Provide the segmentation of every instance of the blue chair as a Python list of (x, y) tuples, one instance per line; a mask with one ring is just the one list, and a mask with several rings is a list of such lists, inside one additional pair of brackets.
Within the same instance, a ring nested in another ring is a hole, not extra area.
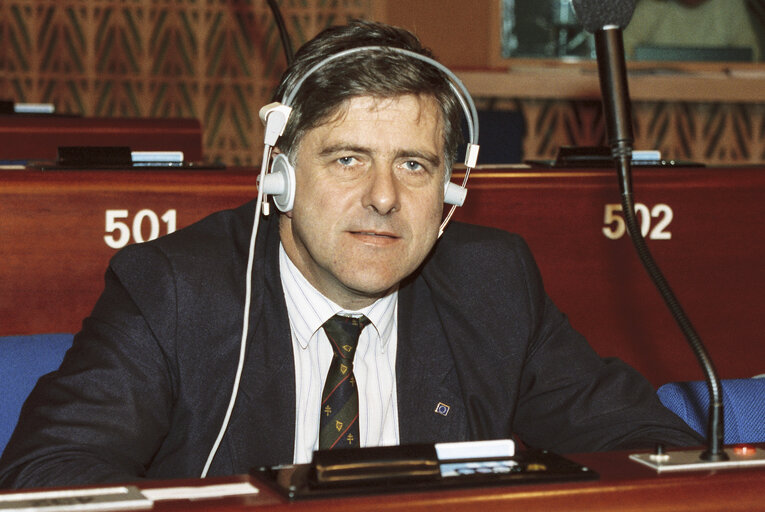
[(68, 348), (72, 345), (73, 334), (39, 334), (38, 335), (0, 336), (0, 454), (3, 451), (17, 423), (20, 411), (24, 402), (36, 383), (39, 377), (58, 368)]
[[(724, 444), (750, 443), (765, 442), (765, 378), (753, 378), (751, 379), (734, 379), (722, 380), (722, 388), (724, 419)], [(692, 382), (679, 382), (665, 384), (658, 389), (657, 393), (662, 403), (681, 418), (694, 430), (706, 436), (709, 399), (706, 381), (694, 381)]]
[[(523, 161), (523, 140), (526, 130), (525, 118), (520, 111), (512, 110), (477, 110), (480, 127), (480, 150), (478, 160), (478, 164), (504, 164), (519, 163)], [(458, 150), (457, 162), (464, 162), (465, 146)], [(463, 132), (467, 141), (467, 124), (463, 122)]]

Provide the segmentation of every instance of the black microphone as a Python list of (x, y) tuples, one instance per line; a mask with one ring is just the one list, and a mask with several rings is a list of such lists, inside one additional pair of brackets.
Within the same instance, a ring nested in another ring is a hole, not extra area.
[[(600, 83), (609, 145), (615, 158), (631, 161), (631, 151), (634, 140), (632, 127), (631, 106), (628, 88), (627, 75), (623, 46), (622, 31), (629, 23), (635, 8), (635, 0), (572, 0), (572, 8), (586, 30), (594, 34)], [(622, 183), (622, 193), (626, 188), (631, 188), (628, 183)]]
[(723, 406), (720, 380), (706, 349), (650, 253), (640, 230), (635, 214), (631, 178), (631, 158), (633, 139), (631, 109), (623, 44), (622, 31), (628, 24), (634, 12), (636, 0), (571, 0), (574, 11), (584, 28), (595, 36), (599, 75), (608, 140), (618, 171), (625, 224), (641, 261), (687, 340), (704, 372), (710, 395), (708, 426), (708, 448), (701, 456), (702, 460), (713, 462), (727, 460), (728, 456), (723, 449)]

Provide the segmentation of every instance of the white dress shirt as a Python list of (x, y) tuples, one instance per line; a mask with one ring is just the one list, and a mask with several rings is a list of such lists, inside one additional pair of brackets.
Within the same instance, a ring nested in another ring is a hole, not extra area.
[(318, 448), (319, 421), (322, 391), (333, 353), (322, 326), (325, 321), (338, 313), (350, 316), (364, 314), (372, 323), (361, 332), (354, 361), (354, 375), (358, 384), (359, 408), (360, 446), (395, 445), (399, 443), (395, 369), (397, 338), (397, 291), (358, 311), (346, 310), (325, 297), (309, 283), (289, 258), (280, 243), (279, 257), (281, 280), (285, 296), (292, 338), (296, 385), (296, 413), (294, 459), (295, 464), (311, 462), (313, 451)]

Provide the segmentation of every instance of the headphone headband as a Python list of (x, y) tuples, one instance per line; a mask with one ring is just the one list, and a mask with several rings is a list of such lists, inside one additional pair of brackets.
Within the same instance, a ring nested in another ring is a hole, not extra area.
[[(264, 150), (264, 165), (270, 158), (270, 151), (284, 131), (296, 97), (306, 80), (318, 70), (330, 62), (359, 52), (388, 52), (401, 54), (426, 63), (445, 74), (451, 89), (462, 109), (467, 122), (470, 139), (465, 152), (465, 161), (466, 169), (462, 184), (458, 185), (447, 180), (444, 186), (444, 202), (453, 206), (442, 223), (439, 233), (442, 233), (454, 212), (456, 206), (461, 206), (464, 202), (467, 192), (466, 186), (470, 171), (476, 166), (479, 149), (478, 140), (479, 130), (477, 110), (474, 102), (466, 87), (452, 71), (434, 59), (412, 51), (396, 47), (380, 46), (363, 46), (344, 50), (326, 57), (313, 65), (304, 73), (290, 89), (284, 92), (281, 103), (274, 103), (264, 106), (260, 111), (260, 117), (265, 125)], [(289, 211), (292, 207), (294, 196), (294, 170), (286, 157), (279, 156), (275, 159), (270, 174), (261, 173), (260, 188), (267, 195), (272, 195), (277, 206), (282, 211)]]
[[(382, 46), (363, 46), (344, 50), (326, 57), (315, 64), (304, 73), (293, 87), (284, 93), (281, 103), (291, 108), (297, 94), (306, 80), (315, 72), (330, 62), (355, 53), (375, 51), (399, 53), (429, 64), (444, 73), (449, 78), (449, 85), (462, 107), (469, 128), (469, 144), (478, 146), (479, 127), (477, 110), (473, 100), (467, 89), (462, 82), (454, 73), (441, 63), (427, 56), (402, 48)], [(475, 164), (471, 165), (466, 161), (466, 165), (473, 168)]]

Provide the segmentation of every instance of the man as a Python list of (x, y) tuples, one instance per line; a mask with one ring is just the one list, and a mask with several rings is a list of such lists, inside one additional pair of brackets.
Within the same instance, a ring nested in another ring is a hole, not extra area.
[[(334, 355), (322, 324), (339, 312), (363, 327), (352, 370), (358, 383), (358, 427), (362, 446), (517, 437), (529, 444), (563, 452), (668, 444), (698, 444), (701, 440), (657, 401), (650, 385), (622, 362), (600, 360), (546, 296), (529, 251), (519, 237), (487, 228), (452, 224), (438, 240), (444, 193), (459, 138), (459, 105), (440, 70), (395, 52), (357, 52), (327, 64), (308, 78), (295, 99), (292, 115), (278, 146), (295, 167), (296, 194), (293, 209), (261, 219), (255, 248), (247, 343), (236, 401), (218, 450), (211, 449), (223, 424), (239, 357), (249, 239), (255, 204), (219, 213), (174, 234), (149, 243), (130, 246), (114, 257), (107, 272), (105, 290), (58, 371), (43, 378), (30, 397), (0, 465), (0, 482), (5, 486), (33, 486), (198, 476), (211, 456), (210, 475), (242, 473), (255, 466), (308, 461), (319, 445), (324, 381)], [(381, 44), (426, 53), (412, 34), (382, 24), (357, 23), (327, 30), (301, 49), (274, 97), (279, 98), (315, 63), (346, 48)]]

